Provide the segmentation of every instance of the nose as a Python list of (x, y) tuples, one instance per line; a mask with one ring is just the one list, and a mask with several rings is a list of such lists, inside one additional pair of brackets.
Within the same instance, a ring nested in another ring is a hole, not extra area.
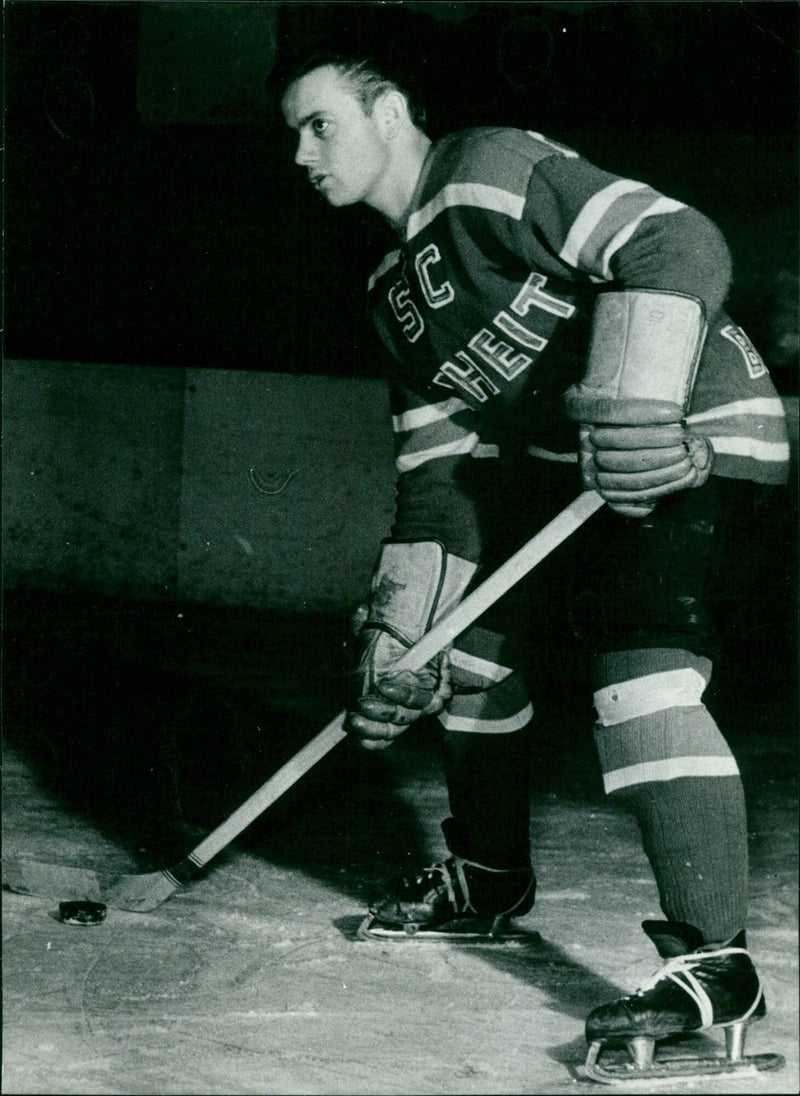
[(308, 166), (314, 162), (315, 156), (313, 149), (311, 140), (306, 133), (301, 133), (298, 140), (297, 149), (294, 162), (299, 166), (304, 167)]

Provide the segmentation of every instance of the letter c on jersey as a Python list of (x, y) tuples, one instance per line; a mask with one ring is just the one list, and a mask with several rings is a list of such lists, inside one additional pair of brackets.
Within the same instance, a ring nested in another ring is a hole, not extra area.
[(429, 269), (431, 265), (441, 261), (441, 256), (438, 248), (435, 243), (430, 243), (418, 253), (415, 259), (415, 267), (422, 290), (427, 302), (431, 308), (439, 308), (444, 306), (454, 299), (455, 294), (452, 285), (449, 281), (444, 281), (438, 288), (433, 285)]

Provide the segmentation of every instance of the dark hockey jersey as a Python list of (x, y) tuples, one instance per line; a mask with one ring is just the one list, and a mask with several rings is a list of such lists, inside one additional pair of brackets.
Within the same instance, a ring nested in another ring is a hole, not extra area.
[(783, 409), (763, 361), (743, 331), (721, 310), (730, 282), (730, 253), (716, 227), (701, 213), (641, 183), (602, 171), (570, 149), (529, 131), (483, 128), (453, 134), (433, 145), (424, 164), (401, 239), (369, 279), (369, 307), (374, 324), (395, 362), (391, 379), (399, 481), (396, 537), (437, 536), (454, 553), (476, 560), (481, 553), (476, 482), (487, 480), (474, 464), (527, 454), (550, 460), (577, 462), (576, 427), (564, 418), (560, 402), (565, 388), (583, 375), (593, 304), (598, 290), (646, 288), (691, 294), (704, 302), (709, 328), (686, 421), (709, 437), (716, 453), (716, 474), (768, 483), (785, 481), (789, 455)]

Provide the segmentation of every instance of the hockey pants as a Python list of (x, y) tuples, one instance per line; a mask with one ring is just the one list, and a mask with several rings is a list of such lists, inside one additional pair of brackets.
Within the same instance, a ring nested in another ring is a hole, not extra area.
[[(496, 868), (519, 867), (529, 862), (530, 683), (537, 692), (537, 652), (552, 644), (568, 618), (571, 630), (590, 653), (593, 698), (597, 716), (594, 735), (607, 795), (624, 803), (637, 817), (666, 918), (695, 925), (709, 942), (727, 940), (745, 925), (747, 850), (743, 793), (736, 762), (703, 701), (717, 644), (709, 609), (721, 548), (733, 514), (752, 485), (712, 477), (705, 486), (667, 498), (644, 520), (624, 519), (605, 508), (461, 637), (451, 653), (456, 694), (440, 716), (451, 816), (443, 825), (449, 848), (456, 854)], [(516, 498), (527, 500), (526, 521), (505, 555), (559, 512), (577, 492), (574, 467), (537, 462), (515, 485)], [(545, 733), (559, 735), (558, 725)]]

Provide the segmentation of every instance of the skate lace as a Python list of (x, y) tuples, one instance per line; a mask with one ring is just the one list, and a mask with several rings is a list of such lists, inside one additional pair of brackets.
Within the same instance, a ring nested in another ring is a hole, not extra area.
[[(712, 1027), (714, 1023), (713, 1005), (703, 986), (692, 973), (692, 969), (707, 959), (739, 954), (748, 955), (746, 949), (735, 947), (727, 947), (718, 950), (682, 955), (672, 958), (658, 971), (643, 983), (637, 991), (637, 996), (641, 996), (658, 985), (664, 979), (672, 980), (694, 1000), (700, 1012), (701, 1024), (700, 1030), (705, 1030)], [(740, 1023), (748, 1020), (758, 1006), (762, 996), (761, 982), (756, 972), (758, 980), (758, 991), (750, 1008), (735, 1022)]]
[(463, 906), (459, 904), (459, 899), (454, 880), (447, 863), (436, 863), (425, 869), (417, 879), (417, 883), (423, 883), (427, 877), (432, 879), (438, 874), (441, 878), (447, 893), (447, 897), (453, 908), (458, 913), (475, 912), (470, 902), (468, 885), (462, 860), (455, 856), (452, 861), (464, 901)]
[[(461, 914), (468, 913), (479, 914), (472, 902), (465, 867), (477, 868), (480, 872), (496, 875), (509, 875), (509, 869), (493, 868), (455, 855), (445, 862), (438, 862), (425, 869), (416, 879), (417, 884), (422, 884), (428, 879), (433, 880), (435, 875), (439, 875), (446, 891), (447, 897), (455, 912)], [(531, 877), (521, 898), (515, 900), (506, 912), (511, 912), (517, 908), (536, 883)], [(460, 897), (456, 886), (456, 881), (461, 892)], [(452, 875), (451, 867), (455, 872), (455, 880)], [(522, 873), (525, 869), (513, 869)]]

